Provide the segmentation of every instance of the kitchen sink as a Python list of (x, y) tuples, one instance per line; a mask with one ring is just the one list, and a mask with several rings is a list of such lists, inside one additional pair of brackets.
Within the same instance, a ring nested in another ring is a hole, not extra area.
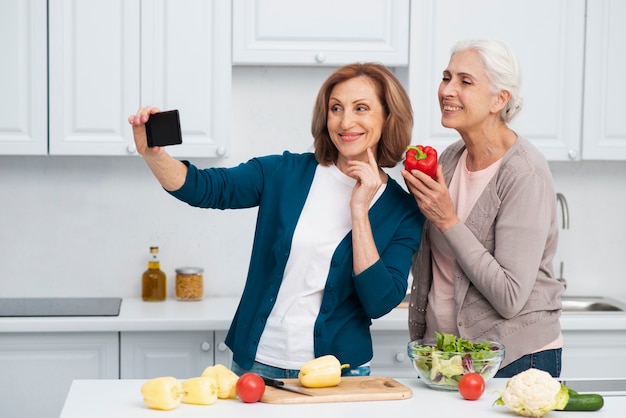
[(622, 312), (626, 311), (626, 304), (611, 298), (605, 297), (583, 296), (571, 296), (562, 296), (562, 312)]

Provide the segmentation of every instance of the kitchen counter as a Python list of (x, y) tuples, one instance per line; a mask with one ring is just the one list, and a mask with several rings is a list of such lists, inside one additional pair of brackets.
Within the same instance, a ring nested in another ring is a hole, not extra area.
[[(487, 418), (491, 417), (510, 418), (518, 416), (506, 407), (492, 404), (500, 396), (496, 391), (503, 388), (507, 379), (493, 379), (487, 383), (486, 391), (480, 399), (475, 401), (466, 401), (456, 392), (448, 392), (432, 390), (416, 379), (396, 379), (413, 390), (413, 395), (410, 399), (400, 400), (283, 405), (262, 403), (246, 404), (237, 399), (223, 400), (218, 399), (215, 404), (207, 406), (181, 404), (178, 408), (167, 412), (151, 410), (144, 405), (140, 390), (145, 380), (74, 380), (64, 405), (60, 418), (120, 418), (181, 417), (190, 418), (211, 416), (230, 417), (251, 415), (257, 418), (274, 418), (283, 416), (341, 418), (352, 416), (382, 417), (386, 416), (403, 417), (415, 416), (444, 417), (458, 416)], [(626, 396), (606, 396), (603, 408), (592, 414), (594, 418), (622, 416), (626, 408)], [(567, 418), (589, 417), (589, 412), (567, 412)], [(553, 411), (547, 414), (546, 418), (561, 417), (560, 412)]]
[[(113, 332), (136, 331), (184, 331), (227, 330), (239, 301), (239, 297), (223, 297), (219, 298), (206, 298), (201, 301), (178, 301), (172, 298), (162, 302), (144, 302), (139, 298), (123, 298), (119, 316), (103, 317), (23, 317), (19, 318), (5, 317), (0, 318), (0, 332), (26, 333), (31, 332)], [(592, 331), (611, 330), (626, 330), (626, 312), (566, 312), (561, 315), (562, 330)], [(408, 313), (406, 308), (398, 308), (383, 317), (373, 321), (372, 330), (381, 331), (401, 331), (407, 329), (407, 317)]]

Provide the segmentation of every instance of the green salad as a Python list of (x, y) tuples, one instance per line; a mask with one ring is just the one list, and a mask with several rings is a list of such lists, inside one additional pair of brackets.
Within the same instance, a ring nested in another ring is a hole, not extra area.
[(487, 378), (491, 377), (496, 373), (499, 362), (494, 364), (491, 360), (504, 354), (493, 342), (488, 341), (475, 343), (465, 339), (459, 338), (452, 334), (435, 332), (437, 339), (436, 345), (416, 345), (412, 347), (416, 366), (427, 373), (434, 384), (448, 386), (456, 386), (462, 375), (471, 372), (476, 372)]

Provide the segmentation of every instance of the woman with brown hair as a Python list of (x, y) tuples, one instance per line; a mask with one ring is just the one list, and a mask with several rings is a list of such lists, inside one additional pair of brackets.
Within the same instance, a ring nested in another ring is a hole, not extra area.
[(413, 198), (380, 168), (396, 166), (410, 142), (413, 119), (409, 98), (392, 72), (380, 64), (360, 63), (341, 67), (328, 78), (319, 91), (314, 110), (312, 125), (315, 153), (271, 155), (252, 159), (235, 167), (200, 169), (189, 163), (175, 160), (162, 147), (147, 148), (144, 124), (159, 109), (146, 106), (129, 118), (138, 151), (163, 187), (175, 197), (195, 207), (225, 209), (258, 207), (257, 223), (247, 279), (241, 300), (225, 342), (233, 352), (233, 370), (239, 374), (249, 370), (268, 377), (295, 378), (303, 362), (331, 353), (352, 367), (344, 373), (367, 375), (372, 354), (371, 320), (386, 314), (399, 304), (405, 295), (411, 259), (418, 246), (423, 219)]

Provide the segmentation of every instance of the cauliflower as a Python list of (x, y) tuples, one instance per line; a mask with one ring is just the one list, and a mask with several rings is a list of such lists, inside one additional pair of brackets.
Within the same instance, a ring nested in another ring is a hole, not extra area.
[(544, 371), (531, 368), (514, 376), (506, 383), (506, 387), (504, 391), (500, 391), (500, 398), (495, 403), (499, 405), (505, 405), (522, 416), (538, 418), (543, 417), (548, 411), (556, 409), (561, 410), (567, 405), (569, 398), (568, 389), (548, 373)]

